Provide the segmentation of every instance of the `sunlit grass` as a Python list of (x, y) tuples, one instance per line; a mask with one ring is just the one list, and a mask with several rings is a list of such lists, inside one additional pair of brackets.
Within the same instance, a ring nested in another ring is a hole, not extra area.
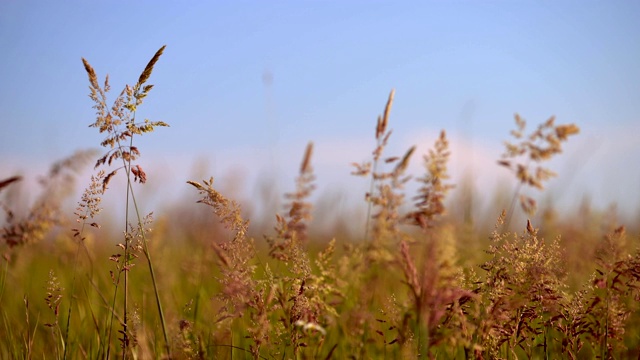
[[(128, 87), (107, 107), (108, 79), (101, 86), (92, 67), (83, 59), (98, 119), (92, 125), (107, 135), (98, 141), (108, 149), (104, 156), (81, 152), (53, 165), (34, 204), (11, 203), (19, 176), (0, 181), (6, 218), (2, 230), (2, 260), (0, 279), (0, 358), (286, 358), (454, 358), (637, 358), (640, 257), (631, 235), (612, 217), (584, 207), (559, 218), (551, 208), (538, 215), (536, 198), (520, 195), (523, 186), (544, 190), (544, 181), (555, 174), (541, 163), (561, 153), (563, 143), (580, 131), (575, 124), (556, 124), (552, 117), (527, 134), (525, 120), (516, 115), (515, 143), (508, 143), (499, 163), (515, 172), (509, 207), (491, 209), (495, 224), (469, 224), (467, 218), (447, 215), (446, 198), (466, 185), (451, 183), (448, 174), (450, 151), (446, 132), (442, 130), (432, 149), (422, 156), (423, 174), (410, 174), (408, 164), (418, 156), (414, 146), (402, 154), (385, 154), (391, 135), (393, 92), (375, 126), (375, 142), (371, 161), (355, 165), (353, 174), (362, 177), (370, 192), (362, 194), (369, 212), (366, 221), (346, 218), (357, 231), (352, 235), (310, 231), (313, 218), (336, 215), (313, 211), (312, 195), (318, 182), (313, 169), (313, 143), (302, 149), (299, 174), (283, 197), (286, 206), (277, 214), (269, 214), (273, 228), (256, 235), (239, 202), (220, 192), (214, 179), (184, 179), (201, 196), (199, 204), (177, 204), (183, 213), (140, 214), (135, 194), (149, 176), (137, 162), (140, 154), (132, 139), (167, 123), (136, 120), (139, 106), (153, 86), (145, 84), (165, 47), (155, 54), (134, 86)], [(74, 214), (67, 214), (61, 205), (79, 170), (90, 159), (98, 163)], [(127, 222), (117, 229), (101, 227), (101, 204), (105, 196), (125, 196)], [(126, 184), (125, 194), (112, 193), (108, 186), (119, 179)], [(522, 224), (507, 226), (516, 213), (530, 218)], [(416, 194), (407, 194), (404, 187), (415, 180), (420, 184)], [(13, 211), (17, 207), (28, 209), (24, 215)], [(364, 154), (344, 154), (346, 159)], [(119, 170), (127, 176), (114, 177)]]

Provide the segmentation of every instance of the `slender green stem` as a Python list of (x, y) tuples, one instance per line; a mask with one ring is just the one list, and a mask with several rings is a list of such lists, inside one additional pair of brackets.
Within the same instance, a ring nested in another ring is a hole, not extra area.
[[(167, 350), (167, 354), (171, 359), (171, 353), (169, 340), (167, 330), (166, 322), (159, 294), (156, 278), (146, 236), (146, 232), (144, 226), (137, 203), (130, 176), (131, 170), (131, 159), (127, 162), (123, 157), (127, 179), (127, 222), (128, 218), (129, 199), (131, 199), (135, 209), (139, 230), (143, 240), (143, 251), (146, 257), (153, 286), (155, 298), (161, 322), (165, 344)], [(129, 243), (125, 244), (125, 261), (128, 265), (129, 256), (128, 255)], [(125, 269), (125, 308), (126, 306), (127, 276), (127, 272)], [(130, 147), (133, 146), (133, 135), (130, 138)], [(126, 329), (126, 309), (125, 310), (125, 331)], [(135, 112), (132, 120), (133, 122), (135, 119)]]
[(1, 301), (3, 296), (6, 283), (6, 277), (8, 270), (8, 266), (9, 262), (8, 259), (5, 259), (5, 265), (3, 269), (2, 275), (0, 279), (0, 303)]
[(516, 201), (520, 192), (523, 183), (522, 182), (518, 182), (518, 184), (515, 189), (511, 201), (503, 229), (508, 230), (510, 223), (512, 219), (515, 208)]
[[(77, 273), (78, 260), (80, 249), (79, 243), (78, 246), (75, 257), (74, 263), (72, 280), (71, 289), (69, 300), (69, 307), (67, 317), (67, 321), (64, 338), (64, 343), (68, 343), (70, 324), (75, 291), (76, 271)], [(67, 348), (65, 345), (65, 350), (63, 354), (63, 359), (67, 359)], [(83, 226), (84, 228), (84, 223)]]
[(111, 341), (111, 337), (112, 331), (113, 321), (115, 314), (115, 307), (117, 298), (117, 294), (119, 286), (120, 273), (122, 272), (118, 268), (118, 273), (117, 278), (115, 284), (114, 294), (111, 307), (111, 312), (108, 323), (108, 332), (106, 346), (107, 346), (106, 359), (110, 359)]
[[(371, 199), (373, 195), (375, 182), (376, 180), (375, 178), (377, 171), (379, 160), (379, 156), (374, 155), (374, 159), (372, 171), (370, 184), (369, 195), (366, 220), (365, 229), (364, 241), (368, 243), (369, 233), (370, 231), (371, 213), (373, 205)], [(377, 145), (376, 149), (382, 146), (382, 134), (381, 138), (377, 139)]]
[[(125, 245), (124, 268), (123, 267), (124, 275), (124, 299), (123, 303), (124, 307), (123, 332), (123, 352), (122, 356), (123, 360), (126, 359), (128, 344), (128, 278), (130, 259), (130, 243), (131, 239), (128, 235), (129, 211), (129, 201), (131, 190), (131, 183), (130, 178), (131, 164), (129, 159), (128, 163), (123, 158), (123, 162), (125, 162), (125, 172), (127, 176), (126, 202), (125, 205), (125, 240), (124, 247)], [(133, 138), (131, 137), (131, 143)]]
[[(68, 311), (66, 328), (65, 330), (64, 343), (68, 344), (70, 324), (72, 312), (73, 302), (75, 291), (75, 287), (79, 257), (81, 247), (84, 247), (88, 254), (88, 250), (84, 244), (84, 240), (82, 236), (86, 223), (86, 218), (91, 210), (87, 209), (85, 212), (85, 218), (80, 229), (78, 237), (78, 244), (74, 260), (73, 272), (72, 279), (71, 290), (69, 300), (69, 307)], [(65, 350), (63, 355), (63, 359), (67, 359), (67, 351), (68, 347), (65, 345)]]

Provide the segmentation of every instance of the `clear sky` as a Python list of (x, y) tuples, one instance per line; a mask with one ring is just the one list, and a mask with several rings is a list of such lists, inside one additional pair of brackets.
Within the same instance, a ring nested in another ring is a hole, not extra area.
[[(367, 160), (373, 145), (374, 124), (392, 87), (397, 90), (391, 121), (397, 153), (418, 142), (427, 149), (440, 128), (447, 129), (460, 151), (454, 160), (467, 165), (470, 156), (482, 164), (492, 164), (513, 125), (513, 113), (518, 112), (533, 125), (555, 114), (559, 123), (576, 122), (583, 131), (567, 150), (567, 163), (560, 163), (557, 190), (590, 194), (604, 204), (611, 200), (636, 209), (640, 198), (640, 1), (226, 1), (32, 1), (0, 0), (0, 178), (65, 157), (77, 149), (96, 147), (103, 137), (87, 125), (94, 121), (81, 56), (92, 64), (101, 79), (109, 73), (114, 98), (126, 83), (132, 84), (159, 46), (168, 45), (149, 82), (156, 85), (137, 115), (172, 125), (140, 140), (144, 159), (170, 170), (165, 176), (183, 185), (193, 164), (207, 162), (216, 176), (229, 169), (242, 168), (251, 179), (274, 168), (293, 175), (308, 140), (316, 143), (317, 168), (337, 187), (349, 176), (349, 162)], [(504, 171), (495, 167), (488, 174)]]

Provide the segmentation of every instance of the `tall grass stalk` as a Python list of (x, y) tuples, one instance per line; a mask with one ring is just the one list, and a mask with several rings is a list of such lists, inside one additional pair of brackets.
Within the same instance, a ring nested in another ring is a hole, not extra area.
[[(101, 181), (105, 176), (104, 171), (100, 171), (96, 176), (91, 175), (91, 181), (90, 185), (84, 192), (75, 213), (77, 217), (76, 221), (83, 224), (78, 228), (72, 228), (73, 237), (77, 243), (73, 264), (73, 273), (71, 283), (71, 289), (69, 299), (69, 303), (64, 340), (65, 344), (69, 344), (69, 336), (71, 324), (72, 310), (74, 305), (76, 281), (79, 265), (79, 261), (81, 249), (84, 249), (90, 262), (91, 269), (90, 274), (93, 275), (93, 261), (84, 241), (86, 240), (85, 235), (85, 228), (88, 226), (99, 228), (99, 224), (95, 222), (88, 222), (99, 214), (101, 210), (100, 205), (102, 192)], [(66, 347), (62, 358), (66, 360), (68, 353), (68, 347)]]
[(367, 242), (369, 241), (370, 224), (372, 216), (371, 212), (374, 205), (371, 200), (375, 187), (376, 180), (376, 175), (378, 172), (379, 162), (385, 147), (391, 134), (391, 130), (387, 131), (389, 117), (395, 93), (395, 89), (392, 89), (389, 95), (383, 115), (378, 117), (375, 136), (376, 140), (376, 148), (373, 153), (373, 167), (371, 173), (370, 187), (367, 196), (368, 203), (365, 227), (364, 241)]
[[(505, 151), (502, 155), (502, 160), (498, 161), (498, 164), (507, 168), (514, 173), (518, 181), (513, 194), (505, 223), (505, 229), (508, 229), (515, 209), (515, 202), (519, 199), (520, 204), (525, 213), (531, 216), (536, 212), (537, 204), (533, 198), (520, 194), (523, 186), (527, 186), (541, 190), (545, 189), (543, 183), (556, 176), (556, 173), (540, 165), (543, 161), (547, 161), (562, 152), (562, 143), (567, 141), (568, 137), (579, 133), (579, 129), (575, 124), (557, 125), (553, 116), (538, 126), (536, 130), (525, 135), (526, 121), (515, 113), (516, 130), (512, 130), (511, 134), (518, 143), (505, 142)], [(533, 163), (538, 165), (532, 167)]]
[[(150, 76), (157, 61), (163, 53), (166, 46), (162, 46), (151, 59), (141, 74), (136, 84), (132, 87), (127, 85), (109, 110), (106, 104), (106, 94), (109, 90), (108, 76), (102, 88), (99, 84), (94, 70), (86, 60), (82, 59), (90, 81), (90, 97), (95, 103), (94, 107), (97, 111), (97, 120), (90, 126), (99, 128), (100, 132), (108, 132), (108, 137), (100, 144), (111, 149), (97, 161), (96, 167), (107, 164), (111, 165), (113, 160), (121, 159), (127, 180), (125, 218), (125, 240), (122, 246), (124, 253), (123, 267), (117, 267), (118, 273), (115, 281), (114, 300), (115, 302), (120, 275), (124, 272), (124, 298), (123, 302), (124, 310), (122, 337), (123, 351), (123, 358), (126, 358), (127, 349), (129, 345), (128, 312), (129, 272), (135, 255), (132, 251), (132, 238), (129, 231), (130, 221), (130, 200), (133, 204), (138, 232), (142, 239), (142, 251), (146, 258), (153, 286), (155, 299), (161, 323), (167, 354), (171, 358), (171, 350), (166, 323), (151, 255), (148, 246), (148, 241), (143, 220), (138, 207), (133, 186), (134, 181), (146, 183), (146, 174), (139, 165), (133, 165), (132, 161), (138, 158), (140, 152), (133, 144), (133, 135), (140, 135), (153, 131), (155, 127), (169, 125), (160, 121), (153, 122), (146, 120), (140, 124), (136, 122), (137, 109), (154, 85), (145, 85)], [(110, 180), (120, 168), (110, 172), (103, 180), (103, 189), (105, 191)], [(125, 145), (121, 142), (127, 139), (129, 143)], [(110, 345), (107, 349), (107, 357), (109, 357)], [(112, 314), (110, 322), (114, 321)], [(108, 340), (111, 336), (109, 330)], [(124, 129), (119, 128), (124, 124)], [(119, 261), (117, 256), (114, 261)]]

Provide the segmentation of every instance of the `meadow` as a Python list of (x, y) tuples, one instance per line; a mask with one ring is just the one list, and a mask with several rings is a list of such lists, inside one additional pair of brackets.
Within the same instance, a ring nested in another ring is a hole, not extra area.
[[(163, 53), (163, 46), (151, 59), (134, 85), (126, 87), (109, 103), (109, 79), (101, 80), (87, 59), (82, 59), (97, 117), (91, 126), (99, 132), (104, 153), (80, 152), (52, 165), (35, 200), (25, 205), (15, 189), (23, 179), (9, 174), (0, 178), (0, 201), (3, 207), (0, 283), (0, 359), (412, 359), (606, 359), (639, 357), (640, 336), (640, 254), (636, 245), (640, 232), (636, 224), (620, 224), (614, 209), (595, 210), (587, 203), (571, 213), (559, 213), (552, 207), (545, 207), (525, 189), (536, 189), (542, 195), (547, 181), (558, 175), (544, 165), (561, 154), (564, 144), (580, 133), (576, 124), (558, 124), (553, 117), (531, 128), (518, 114), (499, 164), (514, 173), (507, 207), (492, 209), (492, 223), (475, 221), (469, 214), (471, 196), (450, 196), (467, 190), (463, 184), (452, 184), (448, 172), (450, 152), (446, 131), (442, 131), (427, 154), (417, 154), (414, 146), (401, 155), (385, 153), (391, 140), (393, 90), (376, 122), (371, 122), (376, 144), (367, 163), (354, 163), (352, 174), (368, 184), (369, 191), (362, 195), (368, 213), (356, 236), (336, 226), (313, 232), (312, 222), (323, 215), (310, 200), (317, 184), (313, 169), (313, 142), (301, 154), (298, 177), (292, 180), (290, 191), (282, 195), (287, 208), (264, 219), (248, 219), (241, 204), (219, 190), (214, 179), (184, 179), (200, 200), (196, 203), (177, 204), (172, 214), (141, 213), (138, 194), (148, 178), (162, 174), (146, 173), (136, 139), (157, 131), (172, 131), (164, 121), (139, 120), (138, 111), (154, 86), (147, 83)], [(100, 218), (105, 197), (125, 198), (125, 223), (119, 224)], [(74, 213), (66, 213), (62, 206), (78, 181), (85, 188)], [(408, 163), (422, 161), (422, 174), (408, 174)], [(80, 169), (95, 166), (91, 179), (77, 179)], [(264, 222), (273, 219), (271, 228), (254, 230), (250, 220)], [(417, 193), (406, 193), (407, 183), (418, 181)], [(109, 188), (116, 181), (125, 184), (120, 193)]]

